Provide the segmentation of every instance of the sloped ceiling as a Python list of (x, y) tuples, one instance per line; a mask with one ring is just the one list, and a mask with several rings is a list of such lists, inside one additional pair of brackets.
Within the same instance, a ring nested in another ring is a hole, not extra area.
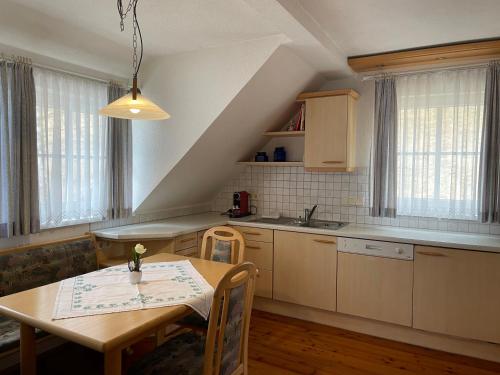
[(283, 124), (288, 118), (298, 93), (307, 89), (317, 88), (323, 78), (317, 75), (316, 71), (285, 47), (281, 47), (276, 50), (208, 128), (184, 156), (138, 207), (139, 212), (156, 210), (205, 202), (213, 197), (220, 187), (232, 176), (240, 170), (236, 162), (243, 159), (252, 151), (263, 145), (262, 132)]
[(134, 209), (142, 205), (147, 196), (154, 190), (222, 112), (282, 43), (282, 37), (273, 37), (220, 48), (206, 49), (154, 60), (145, 66), (142, 92), (172, 114), (170, 119), (165, 121), (148, 121), (134, 122), (133, 131), (133, 141)]

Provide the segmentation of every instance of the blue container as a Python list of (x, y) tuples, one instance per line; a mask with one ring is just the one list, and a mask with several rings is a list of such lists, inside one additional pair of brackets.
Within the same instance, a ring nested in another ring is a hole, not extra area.
[(254, 159), (256, 163), (257, 162), (268, 162), (268, 157), (266, 152), (257, 152)]
[(285, 162), (286, 160), (286, 152), (284, 147), (276, 147), (274, 153), (274, 161), (277, 162)]

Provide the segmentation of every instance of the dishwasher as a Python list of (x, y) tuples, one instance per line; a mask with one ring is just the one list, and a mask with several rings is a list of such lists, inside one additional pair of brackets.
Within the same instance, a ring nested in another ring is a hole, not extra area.
[(409, 244), (339, 237), (337, 241), (338, 258), (337, 291), (337, 311), (345, 314), (407, 326), (412, 326), (413, 259), (414, 255), (413, 245)]

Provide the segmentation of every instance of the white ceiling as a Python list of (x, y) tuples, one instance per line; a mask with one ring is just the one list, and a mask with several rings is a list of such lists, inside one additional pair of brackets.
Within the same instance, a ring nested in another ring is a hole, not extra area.
[[(319, 72), (332, 78), (352, 74), (346, 63), (346, 57), (415, 47), (500, 36), (500, 0), (264, 0), (141, 0), (138, 7), (139, 20), (143, 31), (145, 58), (182, 53), (212, 47), (218, 47), (282, 34), (284, 43)], [(131, 21), (129, 16), (124, 33), (120, 31), (116, 0), (0, 0), (0, 44), (19, 48), (41, 55), (125, 77), (131, 73)]]
[(352, 56), (461, 41), (496, 37), (500, 37), (500, 0), (365, 0), (361, 1), (349, 0), (292, 0), (298, 1), (305, 11), (312, 16), (346, 56)]
[[(230, 43), (235, 43), (265, 37), (279, 32), (268, 22), (263, 20), (256, 11), (243, 0), (144, 0), (138, 2), (137, 13), (144, 40), (145, 52), (149, 55), (161, 55), (185, 52), (210, 47), (215, 47)], [(10, 0), (16, 3), (35, 10), (48, 16), (63, 20), (84, 30), (105, 36), (124, 46), (130, 46), (132, 38), (132, 29), (131, 14), (127, 17), (124, 32), (120, 32), (118, 13), (115, 0)], [(125, 7), (129, 0), (123, 0)]]

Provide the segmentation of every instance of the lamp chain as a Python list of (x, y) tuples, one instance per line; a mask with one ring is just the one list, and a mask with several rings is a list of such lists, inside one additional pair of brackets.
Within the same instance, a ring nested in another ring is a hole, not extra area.
[[(120, 27), (121, 31), (124, 31), (124, 21), (131, 10), (133, 14), (133, 39), (132, 43), (133, 49), (133, 63), (134, 77), (137, 78), (140, 67), (142, 61), (143, 53), (143, 49), (142, 36), (139, 24), (137, 18), (136, 9), (138, 0), (129, 0), (127, 7), (124, 12), (122, 0), (117, 0), (117, 6), (120, 18)], [(137, 50), (138, 46), (138, 37), (139, 35), (140, 47), (140, 57), (138, 58)]]

